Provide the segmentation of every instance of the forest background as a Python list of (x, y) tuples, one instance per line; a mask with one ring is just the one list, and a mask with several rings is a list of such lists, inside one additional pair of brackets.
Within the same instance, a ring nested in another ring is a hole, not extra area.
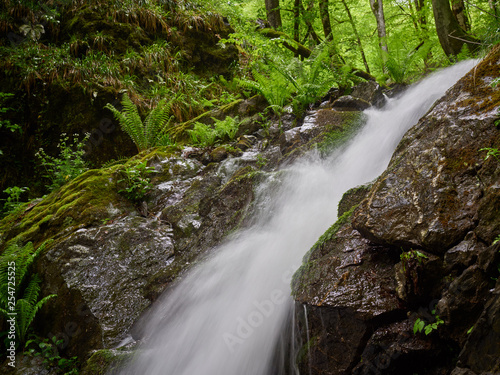
[[(289, 107), (298, 119), (312, 106), (333, 89), (344, 94), (362, 80), (375, 80), (384, 87), (410, 83), (438, 68), (485, 51), (498, 41), (500, 5), (494, 0), (222, 0), (90, 0), (1, 0), (0, 5), (0, 83), (0, 187), (3, 215), (18, 207), (21, 202), (50, 192), (90, 167), (98, 167), (133, 155), (143, 147), (192, 143), (205, 146), (217, 143), (217, 133), (210, 134), (201, 125), (187, 131), (186, 124), (204, 114), (229, 105), (237, 100), (261, 93), (269, 105), (261, 117), (278, 116)], [(139, 122), (156, 107), (167, 121), (156, 129), (163, 134), (152, 143), (140, 147), (122, 131), (114, 131), (111, 111), (114, 106), (120, 111), (125, 107), (124, 94), (130, 99), (130, 111), (136, 109)], [(239, 127), (238, 121), (233, 119), (225, 125)]]

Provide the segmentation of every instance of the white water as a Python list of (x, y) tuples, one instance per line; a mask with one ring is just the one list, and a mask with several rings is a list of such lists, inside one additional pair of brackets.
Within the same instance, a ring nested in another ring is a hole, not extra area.
[(277, 204), (270, 218), (262, 218), (260, 224), (241, 233), (229, 242), (215, 250), (213, 256), (195, 269), (157, 302), (147, 328), (148, 343), (121, 374), (212, 375), (274, 375), (277, 371), (271, 369), (276, 346), (292, 309), (289, 282), (294, 271), (300, 266), (302, 257), (329, 226), (336, 220), (337, 204), (343, 193), (350, 188), (373, 180), (386, 168), (393, 151), (404, 134), (448, 88), (473, 67), (474, 62), (465, 62), (435, 74), (409, 90), (399, 99), (391, 100), (383, 110), (367, 110), (369, 120), (363, 129), (344, 150), (326, 160), (314, 159), (294, 164), (282, 190), (273, 193)]

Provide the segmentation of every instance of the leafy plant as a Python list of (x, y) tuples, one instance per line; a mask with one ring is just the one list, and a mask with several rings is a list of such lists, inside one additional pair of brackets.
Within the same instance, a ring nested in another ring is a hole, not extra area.
[(65, 358), (61, 357), (58, 348), (64, 343), (64, 339), (57, 340), (55, 336), (49, 339), (47, 338), (42, 339), (39, 337), (33, 335), (33, 338), (28, 340), (25, 345), (25, 350), (28, 349), (27, 354), (35, 357), (39, 357), (43, 359), (43, 363), (46, 368), (57, 371), (55, 373), (62, 373), (65, 375), (74, 375), (78, 374), (78, 357)]
[(20, 32), (25, 36), (31, 40), (35, 42), (39, 40), (41, 36), (45, 31), (44, 26), (41, 24), (28, 23), (30, 24), (25, 24), (20, 27)]
[(127, 167), (121, 171), (123, 178), (117, 182), (125, 184), (125, 188), (120, 190), (118, 192), (126, 197), (126, 198), (135, 203), (141, 202), (147, 194), (152, 188), (151, 180), (147, 175), (153, 172), (155, 168), (147, 167), (146, 161), (137, 165), (131, 167)]
[(254, 90), (261, 94), (265, 98), (268, 103), (270, 108), (277, 114), (281, 114), (287, 102), (291, 97), (295, 89), (293, 85), (283, 72), (276, 66), (272, 65), (272, 70), (267, 66), (261, 65), (261, 71), (267, 71), (266, 73), (262, 73), (255, 69), (251, 72), (255, 80), (254, 81), (247, 79), (238, 79), (237, 82), (244, 88), (249, 88)]
[(221, 139), (226, 137), (230, 140), (234, 139), (239, 128), (239, 121), (237, 116), (234, 118), (228, 116), (223, 120), (219, 120), (213, 117), (214, 125), (212, 126), (197, 122), (194, 124), (193, 129), (187, 131), (190, 136), (193, 144), (203, 147), (208, 147), (214, 145), (218, 139)]
[(48, 242), (45, 242), (35, 250), (32, 243), (29, 242), (21, 248), (18, 244), (12, 244), (6, 248), (0, 257), (0, 312), (6, 319), (10, 319), (15, 312), (16, 335), (18, 340), (17, 344), (24, 342), (28, 330), (40, 308), (52, 298), (57, 296), (54, 294), (39, 299), (40, 286), (41, 280), (38, 274), (32, 274), (32, 268), (36, 260), (44, 250)]
[(259, 169), (263, 168), (267, 163), (268, 163), (269, 159), (265, 158), (262, 154), (258, 154), (256, 164)]
[(217, 134), (216, 130), (212, 127), (205, 124), (199, 122), (195, 122), (193, 129), (187, 131), (190, 136), (193, 144), (203, 147), (208, 147), (214, 145), (217, 138)]
[(432, 314), (434, 315), (435, 319), (436, 320), (432, 323), (427, 323), (423, 320), (419, 318), (416, 320), (413, 329), (414, 334), (420, 333), (420, 332), (424, 331), (425, 335), (429, 335), (432, 332), (438, 329), (439, 325), (445, 324), (444, 323), (444, 321), (437, 315), (435, 315), (435, 310), (432, 310)]
[(487, 153), (484, 159), (485, 160), (486, 160), (491, 156), (495, 158), (499, 161), (500, 161), (500, 150), (497, 148), (482, 148), (478, 151), (487, 151)]
[(104, 107), (110, 110), (119, 122), (121, 127), (131, 138), (137, 147), (139, 152), (154, 146), (164, 145), (165, 139), (166, 131), (170, 123), (170, 103), (163, 99), (158, 104), (147, 116), (143, 122), (140, 116), (136, 105), (130, 99), (127, 94), (124, 94), (121, 103), (123, 107), (123, 112), (119, 111), (109, 103)]
[[(22, 128), (19, 125), (10, 123), (10, 120), (6, 119), (3, 118), (3, 114), (13, 109), (9, 107), (4, 107), (4, 101), (15, 96), (13, 95), (15, 94), (9, 93), (0, 92), (0, 129), (3, 127), (12, 132), (22, 132)], [(3, 154), (1, 150), (0, 151), (0, 155), (2, 155)]]
[(495, 244), (499, 242), (500, 242), (500, 235), (498, 235), (495, 239), (492, 244), (494, 245)]
[(46, 177), (50, 179), (51, 183), (48, 187), (51, 191), (56, 189), (79, 175), (88, 169), (85, 161), (83, 157), (85, 153), (85, 143), (89, 138), (90, 134), (86, 134), (84, 138), (80, 141), (78, 141), (78, 134), (73, 134), (73, 141), (69, 143), (69, 137), (64, 133), (63, 133), (57, 146), (59, 149), (59, 157), (48, 156), (42, 148), (35, 154), (38, 158), (45, 169), (47, 173)]
[(16, 211), (23, 203), (24, 202), (20, 202), (20, 196), (25, 192), (29, 190), (29, 188), (28, 187), (24, 187), (12, 186), (14, 187), (9, 187), (2, 192), (9, 194), (7, 195), (9, 195), (5, 202), (3, 207), (3, 211), (8, 213)]

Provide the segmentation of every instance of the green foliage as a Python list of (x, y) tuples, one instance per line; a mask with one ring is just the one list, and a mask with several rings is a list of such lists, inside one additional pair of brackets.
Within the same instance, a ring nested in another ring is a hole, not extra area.
[(69, 141), (69, 137), (66, 133), (62, 133), (57, 147), (59, 148), (59, 156), (55, 157), (48, 155), (42, 148), (35, 154), (47, 172), (46, 177), (52, 182), (47, 186), (51, 192), (78, 176), (88, 169), (87, 165), (83, 157), (85, 153), (84, 146), (90, 135), (86, 134), (84, 138), (80, 141), (78, 141), (78, 134), (74, 134), (72, 142)]
[(9, 107), (4, 107), (4, 103), (5, 101), (14, 97), (14, 94), (10, 93), (8, 93), (0, 92), (0, 129), (3, 127), (12, 132), (22, 132), (22, 130), (20, 126), (16, 124), (12, 124), (9, 120), (3, 118), (3, 114), (13, 109)]
[(29, 187), (22, 187), (14, 186), (6, 188), (3, 192), (9, 195), (5, 201), (2, 211), (5, 213), (9, 213), (14, 212), (24, 203), (20, 202), (20, 198), (23, 193), (29, 190)]
[(73, 375), (78, 375), (78, 357), (65, 358), (61, 357), (58, 348), (63, 345), (64, 341), (63, 339), (57, 340), (55, 336), (50, 339), (46, 338), (42, 339), (34, 335), (30, 335), (33, 337), (27, 341), (25, 345), (25, 350), (27, 354), (33, 357), (39, 357), (43, 359), (43, 363), (47, 369), (54, 371), (56, 374)]
[[(0, 92), (0, 128), (5, 128), (11, 132), (17, 132), (21, 133), (22, 129), (19, 125), (10, 123), (10, 120), (3, 118), (5, 113), (13, 109), (9, 107), (4, 107), (4, 102), (9, 99), (14, 97), (14, 94), (10, 93), (8, 93)], [(0, 149), (0, 155), (4, 154), (3, 153)]]
[(422, 264), (424, 259), (428, 259), (428, 256), (417, 250), (409, 250), (411, 251), (404, 252), (400, 254), (400, 259), (402, 263), (403, 270), (405, 270), (407, 265), (410, 260), (415, 260), (419, 263)]
[(484, 156), (484, 160), (486, 160), (490, 157), (492, 156), (493, 157), (499, 161), (500, 161), (500, 150), (497, 148), (482, 148), (478, 151), (486, 151), (487, 153), (485, 157)]
[(494, 245), (495, 244), (499, 242), (500, 242), (500, 235), (498, 235), (495, 239), (492, 244)]
[(275, 65), (271, 63), (268, 65), (261, 64), (260, 70), (267, 73), (262, 73), (255, 69), (252, 72), (254, 80), (244, 79), (237, 79), (242, 88), (252, 89), (262, 95), (268, 103), (271, 110), (278, 114), (282, 113), (287, 102), (291, 98), (292, 94), (295, 90), (292, 83), (285, 72)]
[(421, 333), (422, 331), (427, 335), (436, 330), (437, 330), (440, 325), (444, 324), (444, 321), (437, 315), (435, 315), (435, 310), (433, 310), (432, 313), (434, 316), (434, 322), (430, 323), (428, 323), (424, 320), (419, 318), (415, 321), (413, 329), (413, 333), (416, 335), (417, 333)]
[(16, 344), (23, 343), (29, 328), (39, 310), (47, 301), (57, 296), (53, 294), (40, 299), (38, 298), (40, 290), (41, 278), (36, 274), (32, 274), (32, 269), (36, 260), (44, 250), (48, 242), (44, 243), (35, 250), (32, 243), (30, 241), (22, 247), (17, 244), (12, 244), (6, 248), (0, 257), (0, 312), (6, 319), (10, 319), (12, 313), (16, 313), (15, 317), (16, 335), (17, 339)]
[(170, 103), (163, 99), (158, 104), (147, 116), (143, 122), (140, 116), (136, 105), (130, 99), (127, 94), (124, 94), (121, 103), (123, 107), (123, 112), (119, 111), (109, 103), (104, 107), (110, 110), (119, 122), (122, 130), (128, 134), (137, 147), (139, 152), (152, 147), (166, 145), (170, 144), (166, 132), (171, 120), (170, 111)]
[(233, 118), (227, 115), (223, 121), (212, 117), (214, 124), (213, 126), (207, 125), (196, 121), (192, 129), (188, 131), (193, 144), (202, 147), (206, 147), (213, 146), (216, 142), (218, 140), (226, 138), (230, 140), (234, 139), (239, 128), (239, 120), (237, 116)]
[(261, 169), (268, 163), (269, 159), (265, 158), (262, 154), (258, 154), (257, 156), (257, 160), (256, 164), (259, 169)]
[(29, 39), (34, 42), (37, 42), (45, 31), (44, 26), (41, 24), (35, 24), (30, 22), (30, 23), (22, 25), (19, 29), (20, 32)]
[(132, 202), (137, 203), (141, 202), (152, 188), (153, 186), (148, 175), (154, 171), (155, 168), (147, 167), (147, 161), (134, 166), (126, 167), (121, 172), (123, 178), (117, 181), (120, 184), (124, 184), (126, 188), (119, 190), (119, 193), (123, 195)]

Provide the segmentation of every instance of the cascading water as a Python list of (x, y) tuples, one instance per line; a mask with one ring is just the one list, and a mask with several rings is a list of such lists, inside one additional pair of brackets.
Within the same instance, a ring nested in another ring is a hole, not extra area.
[(431, 76), (405, 92), (399, 99), (391, 99), (383, 110), (367, 110), (368, 121), (364, 128), (343, 148), (327, 159), (316, 157), (295, 164), (286, 175), (285, 181), (278, 191), (273, 193), (273, 213), (257, 219), (257, 224), (233, 237), (230, 241), (212, 252), (212, 256), (194, 269), (170, 291), (164, 294), (156, 304), (145, 329), (148, 344), (140, 350), (122, 374), (213, 375), (267, 375), (276, 374), (274, 359), (275, 351), (293, 306), (289, 285), (292, 274), (301, 265), (301, 259), (319, 237), (336, 219), (337, 205), (343, 193), (348, 189), (376, 178), (387, 166), (393, 151), (404, 134), (444, 92), (471, 68), (475, 62), (469, 61), (454, 66)]

